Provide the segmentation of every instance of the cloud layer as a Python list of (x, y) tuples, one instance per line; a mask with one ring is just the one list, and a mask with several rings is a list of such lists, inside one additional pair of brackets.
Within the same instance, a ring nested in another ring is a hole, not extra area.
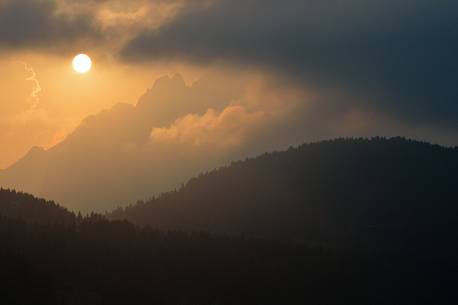
[(245, 1), (215, 0), (203, 5), (192, 5), (183, 8), (175, 18), (158, 29), (142, 32), (125, 47), (122, 54), (126, 60), (149, 60), (153, 59), (182, 60), (198, 63), (221, 62), (273, 70), (291, 78), (327, 90), (331, 88), (345, 94), (364, 96), (365, 100), (361, 106), (413, 121), (426, 122), (458, 128), (458, 86), (456, 86), (458, 66), (458, 41), (455, 36), (458, 31), (458, 2), (451, 0), (438, 1), (422, 0), (351, 0), (347, 1), (333, 0), (316, 1), (306, 0), (251, 0)]
[(136, 0), (127, 2), (118, 0), (95, 1), (91, 0), (5, 0), (0, 3), (0, 51), (21, 49), (52, 48), (61, 52), (63, 47), (74, 50), (80, 47), (103, 49), (101, 53), (115, 55), (120, 48), (120, 59), (131, 62), (158, 61), (184, 61), (203, 66), (220, 63), (234, 67), (253, 68), (286, 78), (301, 86), (306, 85), (325, 92), (332, 90), (343, 96), (340, 103), (347, 103), (399, 119), (454, 129), (458, 129), (458, 86), (456, 86), (458, 66), (458, 41), (455, 36), (458, 31), (458, 2), (451, 0), (436, 1), (426, 0), (322, 0), (243, 0)]
[(74, 45), (78, 43), (82, 40), (100, 38), (100, 34), (98, 30), (92, 15), (83, 13), (71, 14), (60, 12), (57, 0), (3, 0), (0, 4), (0, 49), (12, 49), (35, 48), (54, 48), (61, 47), (65, 42)]

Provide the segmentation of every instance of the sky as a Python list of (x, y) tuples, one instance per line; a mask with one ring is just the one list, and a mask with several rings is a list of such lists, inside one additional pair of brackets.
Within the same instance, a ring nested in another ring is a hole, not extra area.
[[(155, 152), (166, 151), (174, 156), (178, 148), (204, 163), (210, 155), (219, 160), (243, 157), (304, 142), (343, 136), (401, 135), (447, 145), (458, 145), (458, 38), (458, 2), (451, 0), (434, 1), (428, 0), (172, 0), (0, 0), (0, 148), (0, 168), (8, 168), (35, 146), (51, 149), (85, 127), (85, 122), (108, 112), (120, 116), (109, 124), (113, 129), (131, 127), (120, 118), (129, 116), (125, 103), (146, 114), (144, 136), (140, 150), (153, 144)], [(95, 65), (89, 73), (80, 76), (71, 69), (71, 59), (78, 53), (89, 53)], [(121, 140), (111, 134), (108, 127), (103, 138), (130, 143), (137, 141), (129, 133)]]

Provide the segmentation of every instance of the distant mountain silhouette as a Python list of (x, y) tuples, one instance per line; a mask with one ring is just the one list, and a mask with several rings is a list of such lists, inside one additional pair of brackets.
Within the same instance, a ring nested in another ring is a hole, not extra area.
[(0, 217), (11, 219), (19, 219), (27, 222), (43, 224), (53, 224), (57, 223), (64, 224), (73, 223), (77, 217), (73, 213), (53, 202), (37, 198), (29, 194), (18, 192), (12, 190), (0, 189)]
[(149, 225), (162, 229), (202, 230), (220, 233), (240, 234), (259, 237), (298, 241), (316, 244), (348, 247), (352, 245), (376, 246), (381, 244), (395, 248), (406, 248), (413, 246), (433, 247), (433, 243), (453, 240), (458, 232), (458, 197), (456, 188), (458, 184), (458, 150), (400, 138), (374, 138), (370, 139), (340, 139), (304, 145), (281, 152), (270, 153), (209, 172), (192, 179), (180, 189), (128, 207), (119, 209), (108, 215), (111, 219), (126, 219), (140, 225)]
[(119, 103), (109, 109), (88, 117), (65, 139), (57, 145), (46, 150), (38, 147), (33, 148), (22, 158), (8, 168), (0, 171), (0, 187), (11, 188), (47, 198), (52, 198), (72, 210), (85, 212), (110, 210), (117, 206), (157, 193), (166, 191), (185, 181), (200, 170), (213, 167), (221, 163), (217, 161), (212, 162), (204, 158), (195, 158), (191, 163), (185, 156), (181, 157), (173, 156), (163, 151), (163, 147), (152, 143), (150, 137), (152, 128), (169, 126), (178, 118), (187, 114), (202, 114), (210, 107), (221, 109), (237, 96), (237, 90), (231, 88), (219, 89), (212, 85), (215, 80), (209, 79), (202, 79), (187, 87), (181, 75), (159, 78), (155, 83), (139, 100), (137, 105)]

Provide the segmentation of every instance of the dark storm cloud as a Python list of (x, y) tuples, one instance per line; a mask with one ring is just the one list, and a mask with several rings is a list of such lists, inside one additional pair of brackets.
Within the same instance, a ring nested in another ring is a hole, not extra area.
[(72, 44), (76, 43), (80, 40), (87, 40), (98, 36), (98, 31), (92, 16), (85, 14), (64, 14), (58, 12), (58, 6), (56, 0), (0, 0), (0, 49), (10, 49), (44, 47), (61, 47), (63, 42)]
[(185, 7), (174, 19), (157, 30), (141, 33), (126, 46), (121, 55), (128, 60), (169, 59), (182, 59), (200, 63), (219, 61), (268, 68), (291, 76), (296, 79), (325, 88), (339, 89), (343, 92), (367, 97), (366, 102), (360, 106), (386, 112), (404, 119), (458, 127), (458, 1), (454, 0), (293, 0), (215, 0), (199, 6), (194, 0), (192, 6)]

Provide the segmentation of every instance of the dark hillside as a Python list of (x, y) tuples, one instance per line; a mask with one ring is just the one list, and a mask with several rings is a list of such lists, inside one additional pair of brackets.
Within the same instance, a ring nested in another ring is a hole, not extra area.
[(68, 225), (42, 225), (0, 218), (0, 303), (7, 305), (98, 305), (102, 304), (119, 305), (139, 305), (154, 304), (171, 305), (194, 304), (225, 304), (229, 305), (258, 304), (353, 304), (357, 305), (378, 304), (456, 304), (455, 278), (457, 273), (456, 262), (421, 259), (407, 255), (370, 254), (357, 250), (336, 250), (310, 247), (300, 244), (292, 244), (251, 239), (217, 236), (205, 233), (162, 232), (146, 228), (139, 229), (126, 222), (118, 221), (108, 221), (95, 215), (80, 219), (77, 223)]
[(21, 219), (28, 222), (33, 222), (45, 224), (50, 223), (71, 223), (75, 221), (75, 215), (71, 212), (55, 203), (44, 199), (37, 198), (29, 194), (15, 191), (14, 190), (0, 189), (0, 217), (4, 217), (12, 219)]
[(192, 179), (183, 187), (177, 191), (164, 194), (147, 202), (141, 202), (127, 208), (114, 211), (109, 217), (113, 219), (126, 219), (140, 225), (147, 224), (164, 229), (204, 230), (213, 232), (237, 234), (342, 247), (383, 245), (412, 251), (412, 247), (430, 247), (437, 243), (441, 245), (457, 237), (458, 203), (458, 150), (400, 138), (374, 138), (370, 139), (341, 139), (305, 145), (282, 152), (269, 153), (256, 158), (238, 162)]

